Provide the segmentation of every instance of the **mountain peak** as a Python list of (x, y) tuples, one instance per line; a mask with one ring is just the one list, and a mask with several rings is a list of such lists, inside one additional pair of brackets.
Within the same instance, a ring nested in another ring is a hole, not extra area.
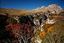
[(52, 4), (47, 6), (42, 6), (35, 9), (33, 9), (33, 11), (38, 12), (44, 12), (51, 11), (49, 12), (58, 14), (64, 9), (60, 8), (62, 7), (56, 4)]

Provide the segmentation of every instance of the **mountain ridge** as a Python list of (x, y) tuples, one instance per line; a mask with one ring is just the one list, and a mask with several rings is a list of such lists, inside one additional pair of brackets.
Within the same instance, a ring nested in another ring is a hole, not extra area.
[(49, 12), (54, 14), (58, 14), (62, 12), (64, 12), (64, 9), (59, 6), (60, 5), (54, 4), (50, 4), (52, 5), (38, 7), (38, 8), (30, 10), (27, 10), (23, 9), (25, 10), (21, 9), (23, 10), (13, 9), (9, 8), (11, 9), (5, 8), (0, 8), (0, 13), (7, 13), (11, 15), (26, 15), (24, 14), (28, 15), (26, 14), (36, 13), (40, 13), (40, 12), (44, 13), (49, 11)]

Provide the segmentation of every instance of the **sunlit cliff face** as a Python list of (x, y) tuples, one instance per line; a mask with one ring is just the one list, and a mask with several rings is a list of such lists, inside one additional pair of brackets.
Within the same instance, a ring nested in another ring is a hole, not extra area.
[(33, 14), (33, 19), (34, 17), (33, 22), (36, 26), (38, 26), (40, 25), (40, 19), (36, 13), (34, 16)]
[(36, 26), (39, 25), (40, 25), (39, 20), (38, 19), (34, 19), (33, 21)]
[(45, 22), (47, 18), (47, 16), (45, 15), (33, 15), (33, 19), (34, 17), (33, 22), (36, 26), (38, 26), (43, 25)]
[(49, 20), (51, 19), (47, 19), (46, 24), (54, 24), (56, 22), (55, 19)]

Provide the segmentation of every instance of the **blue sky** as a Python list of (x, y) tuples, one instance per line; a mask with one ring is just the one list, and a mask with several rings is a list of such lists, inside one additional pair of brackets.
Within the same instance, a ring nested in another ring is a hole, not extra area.
[(38, 7), (45, 6), (47, 6), (51, 4), (57, 4), (63, 8), (64, 8), (64, 0), (0, 0), (0, 8), (9, 8), (22, 9), (34, 9)]

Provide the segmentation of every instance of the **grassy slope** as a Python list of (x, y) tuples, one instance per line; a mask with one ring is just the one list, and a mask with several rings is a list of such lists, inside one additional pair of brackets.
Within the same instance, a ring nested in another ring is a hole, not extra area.
[(46, 36), (42, 41), (42, 43), (64, 43), (64, 20), (60, 20), (58, 21), (52, 26), (46, 29), (50, 29), (50, 28), (55, 31), (52, 31), (54, 32), (49, 31)]

